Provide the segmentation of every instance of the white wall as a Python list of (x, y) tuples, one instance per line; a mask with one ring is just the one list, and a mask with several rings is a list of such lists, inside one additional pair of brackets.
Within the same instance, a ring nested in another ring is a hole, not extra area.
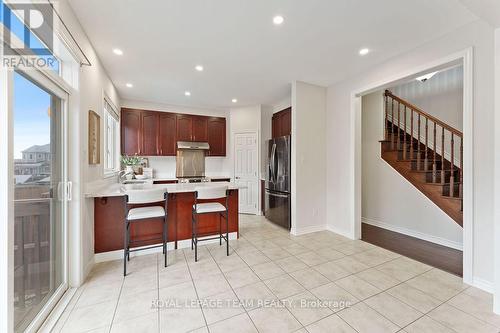
[(456, 129), (462, 131), (463, 127), (463, 120), (462, 116), (463, 104), (463, 66), (457, 66), (438, 73), (428, 80), (424, 82), (418, 81), (413, 79), (409, 82), (389, 88), (394, 94), (403, 99), (420, 108), (431, 115), (436, 117)]
[(387, 163), (381, 158), (380, 141), (384, 136), (384, 104), (383, 91), (378, 91), (362, 97), (362, 217), (364, 222), (376, 225), (447, 246), (462, 249), (462, 228)]
[(267, 170), (267, 166), (268, 160), (267, 162), (268, 152), (268, 145), (267, 141), (272, 138), (272, 118), (274, 107), (272, 106), (264, 106), (263, 104), (261, 111), (261, 155), (260, 178), (262, 179), (266, 179)]
[(500, 94), (498, 93), (500, 90), (500, 27), (495, 32), (495, 82), (494, 86), (495, 96), (495, 144), (494, 148), (495, 154), (495, 199), (494, 197), (495, 207), (494, 219), (495, 223), (495, 245), (494, 249), (495, 271), (495, 294), (494, 309), (497, 314), (500, 314), (500, 205), (498, 204), (500, 201), (500, 132)]
[(326, 88), (297, 81), (292, 84), (292, 159), (291, 163), (292, 191), (292, 234), (299, 234), (325, 229), (326, 224), (326, 161), (326, 127), (325, 123), (326, 101)]
[[(103, 133), (103, 102), (105, 93), (115, 105), (119, 106), (120, 102), (117, 91), (102, 65), (89, 41), (67, 1), (58, 1), (58, 11), (71, 32), (90, 61), (93, 66), (81, 66), (79, 74), (79, 86), (77, 91), (70, 96), (70, 122), (68, 131), (70, 138), (70, 169), (69, 173), (70, 179), (73, 183), (73, 199), (70, 205), (69, 235), (70, 279), (70, 286), (79, 286), (84, 280), (93, 264), (94, 252), (94, 237), (93, 200), (83, 199), (83, 194), (86, 183), (103, 179), (103, 164), (92, 166), (88, 164), (87, 143), (88, 111), (93, 110), (101, 116), (101, 133)], [(103, 143), (101, 139), (101, 153), (104, 154)], [(103, 161), (103, 155), (101, 155), (101, 161)]]
[(230, 148), (228, 152), (231, 159), (231, 175), (234, 176), (234, 142), (233, 138), (235, 133), (250, 132), (257, 132), (258, 139), (258, 143), (257, 145), (259, 150), (258, 155), (259, 157), (258, 166), (261, 166), (261, 158), (260, 154), (262, 142), (261, 135), (261, 131), (262, 117), (261, 119), (262, 107), (260, 104), (255, 106), (232, 108), (230, 111), (229, 123), (230, 133), (232, 133), (228, 137)]
[(475, 284), (492, 289), (493, 279), (493, 174), (493, 150), (494, 130), (493, 121), (494, 117), (493, 64), (493, 29), (481, 20), (462, 27), (451, 33), (379, 65), (348, 80), (328, 88), (328, 95), (326, 125), (329, 130), (327, 134), (327, 216), (330, 228), (347, 235), (353, 235), (351, 208), (357, 204), (354, 200), (354, 187), (351, 181), (356, 170), (348, 158), (353, 154), (354, 140), (351, 118), (351, 94), (356, 91), (363, 91), (365, 87), (377, 84), (406, 73), (413, 68), (424, 65), (468, 48), (474, 46), (474, 111), (473, 132), (474, 168), (473, 172), (474, 188), (473, 216), (474, 220), (473, 241), (474, 245), (473, 258), (473, 278)]
[(277, 102), (272, 105), (273, 113), (276, 113), (285, 109), (292, 106), (292, 99), (291, 94), (283, 99)]
[[(261, 168), (262, 162), (261, 150), (262, 144), (261, 130), (262, 120), (262, 110), (263, 108), (261, 105), (251, 106), (230, 109), (230, 149), (229, 153), (231, 158), (231, 174), (234, 178), (234, 133), (255, 132), (257, 133), (257, 154), (258, 158), (257, 165), (257, 169)], [(261, 183), (259, 179), (257, 186), (257, 194), (256, 198), (257, 202), (257, 211), (258, 213), (262, 211), (261, 204)]]
[[(207, 177), (216, 176), (222, 176), (227, 177), (232, 175), (232, 166), (229, 151), (230, 147), (229, 142), (230, 135), (229, 112), (221, 109), (213, 109), (197, 108), (164, 104), (151, 102), (132, 100), (122, 100), (121, 107), (168, 112), (207, 116), (226, 117), (226, 157), (207, 157), (205, 160), (205, 172)], [(175, 178), (176, 168), (176, 157), (149, 157), (150, 167), (154, 168), (154, 176), (160, 178)]]

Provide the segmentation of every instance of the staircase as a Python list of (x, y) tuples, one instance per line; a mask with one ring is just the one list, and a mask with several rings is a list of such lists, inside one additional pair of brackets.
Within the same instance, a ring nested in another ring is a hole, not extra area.
[(462, 133), (438, 119), (426, 113), (417, 107), (385, 90), (385, 103), (384, 140), (381, 140), (381, 157), (456, 222), (461, 226), (463, 225), (463, 138)]

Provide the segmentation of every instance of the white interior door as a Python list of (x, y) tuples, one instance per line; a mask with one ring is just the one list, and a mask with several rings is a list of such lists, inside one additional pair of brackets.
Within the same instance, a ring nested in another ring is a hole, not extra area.
[(249, 214), (258, 214), (258, 187), (259, 183), (258, 176), (258, 154), (257, 133), (253, 132), (254, 133), (238, 133), (234, 135), (235, 149), (235, 182), (246, 186), (246, 189), (241, 189), (239, 192), (239, 212)]

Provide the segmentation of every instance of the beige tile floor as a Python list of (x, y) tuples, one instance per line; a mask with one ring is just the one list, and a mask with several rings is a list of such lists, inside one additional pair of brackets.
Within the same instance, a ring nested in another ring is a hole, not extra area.
[(54, 332), (308, 332), (410, 332), (500, 332), (500, 317), (492, 313), (492, 296), (480, 290), (464, 285), (460, 278), (361, 241), (353, 241), (327, 231), (295, 237), (268, 222), (263, 217), (242, 215), (240, 239), (231, 242), (230, 256), (217, 244), (208, 244), (200, 248), (200, 260), (196, 264), (191, 249), (168, 252), (169, 267), (163, 268), (161, 254), (139, 256), (131, 259), (128, 276), (123, 278), (121, 260), (96, 265), (86, 283), (80, 288), (55, 327)]

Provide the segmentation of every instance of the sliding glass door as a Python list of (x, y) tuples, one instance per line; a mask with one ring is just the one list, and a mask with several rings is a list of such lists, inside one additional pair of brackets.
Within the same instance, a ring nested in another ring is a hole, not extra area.
[(65, 99), (65, 94), (46, 77), (39, 72), (25, 73), (15, 71), (12, 75), (13, 148), (14, 198), (14, 289), (14, 326), (16, 331), (23, 331), (35, 322), (41, 323), (58, 299), (67, 288), (66, 239), (66, 202), (68, 198), (68, 183), (66, 177)]

